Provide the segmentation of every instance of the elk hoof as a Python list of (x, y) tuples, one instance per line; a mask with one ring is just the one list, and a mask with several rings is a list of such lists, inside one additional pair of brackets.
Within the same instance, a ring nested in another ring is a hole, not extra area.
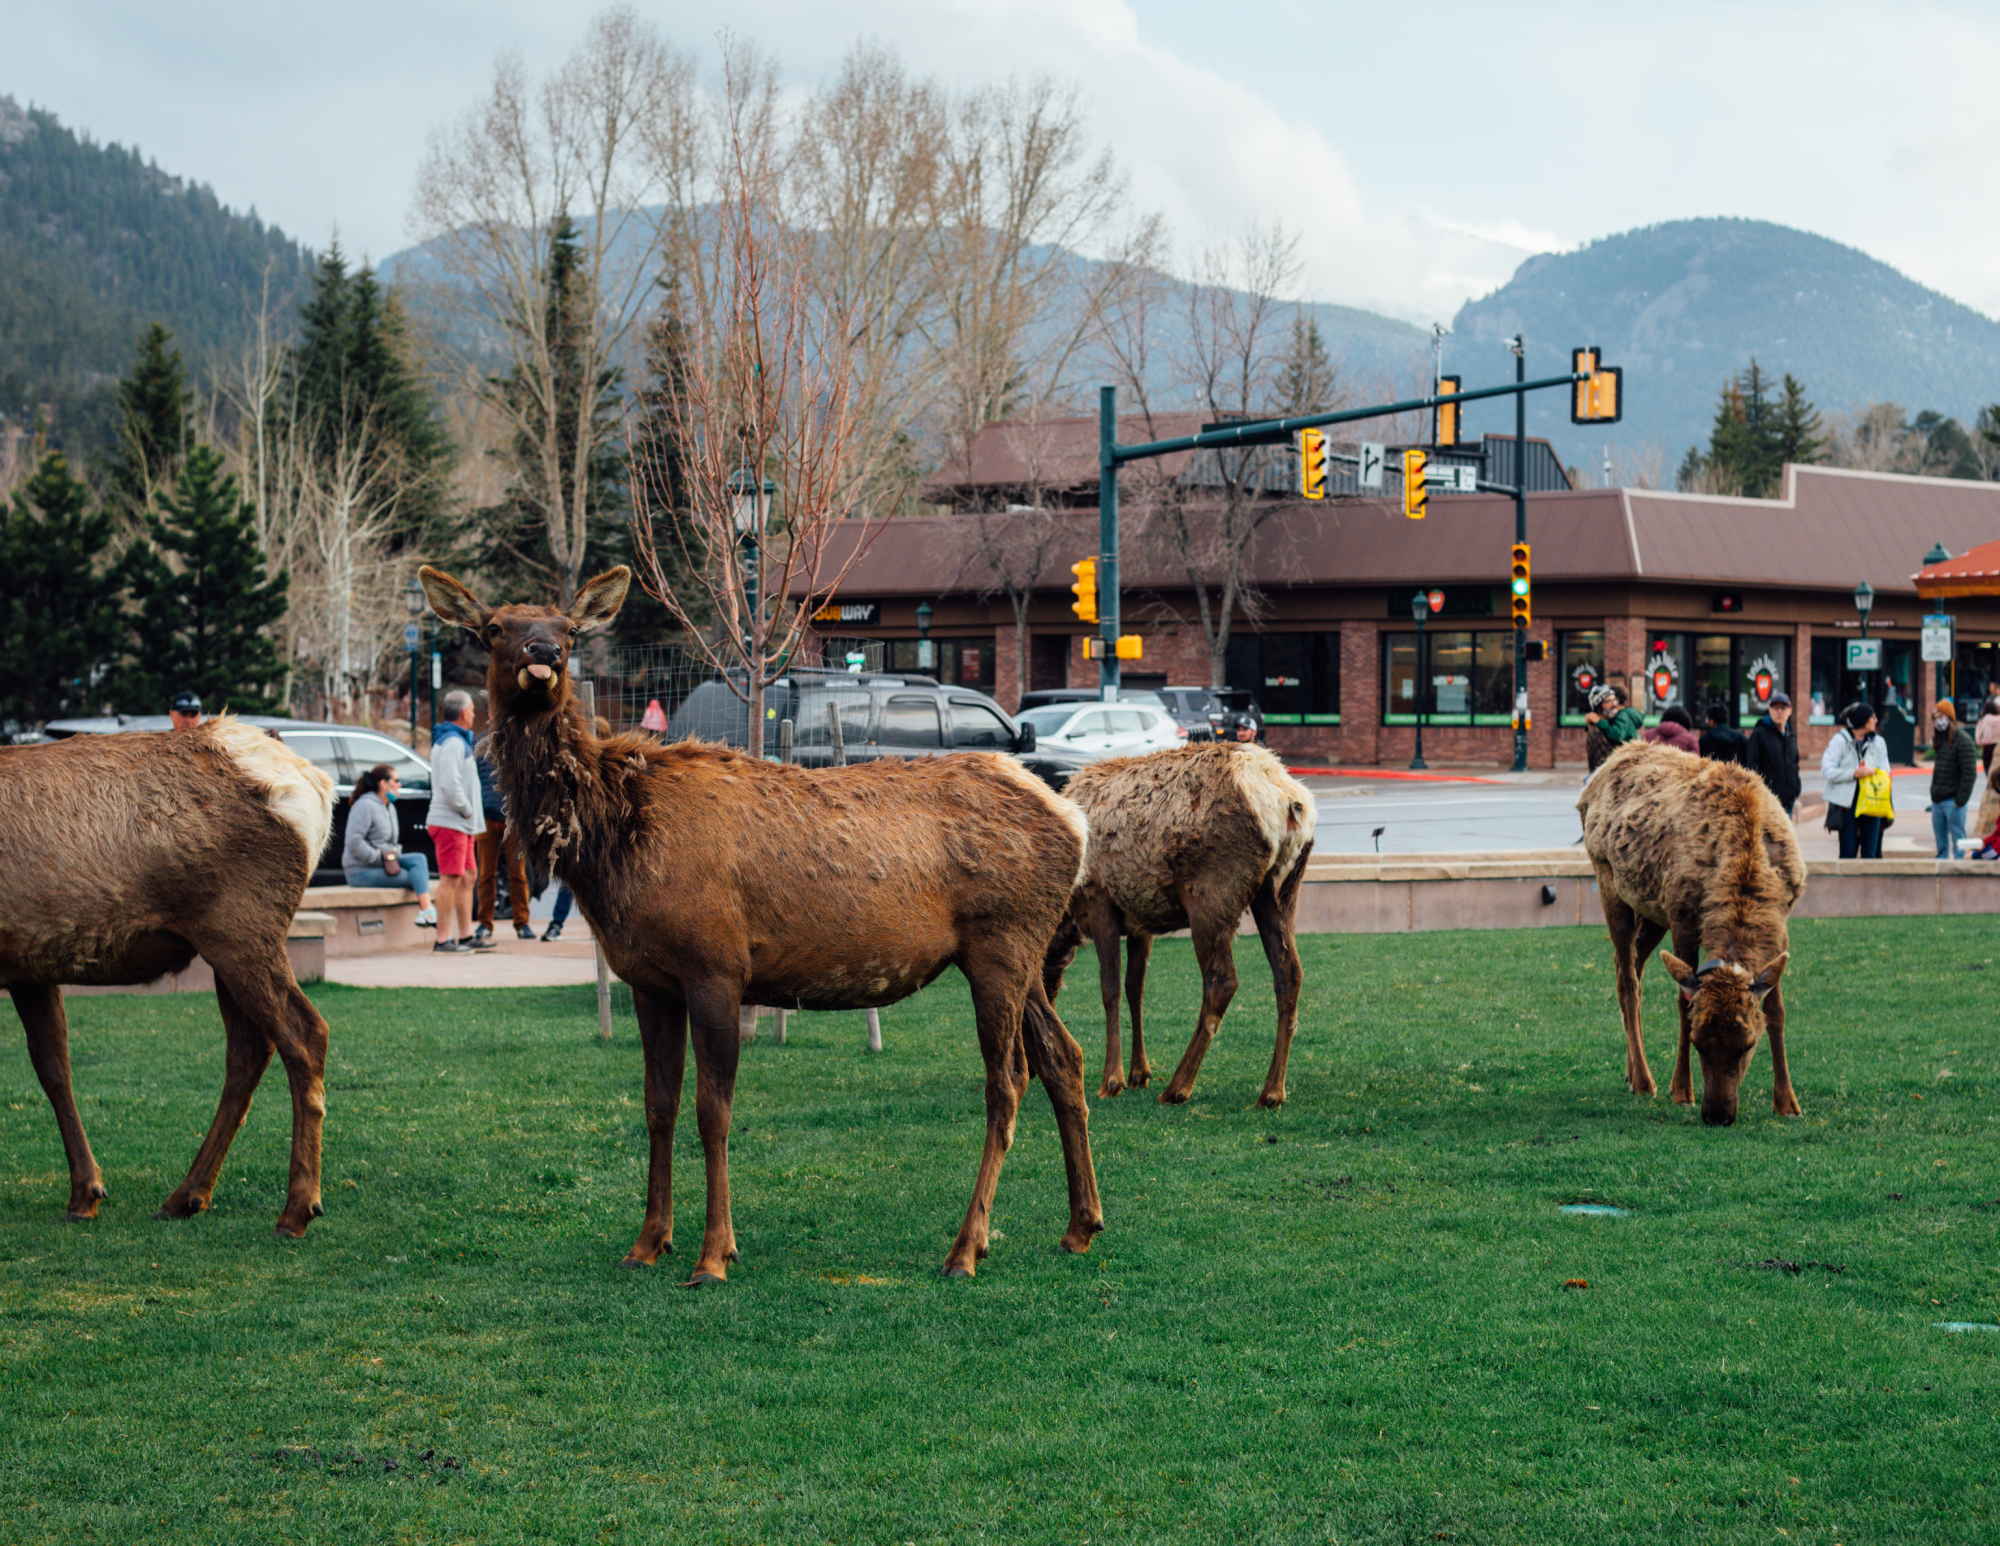
[(1158, 1104), (1177, 1105), (1185, 1103), (1189, 1097), (1188, 1093), (1177, 1091), (1171, 1086), (1160, 1094), (1157, 1098)]
[(94, 1222), (97, 1216), (94, 1201), (88, 1210), (70, 1209), (65, 1212), (64, 1218), (65, 1222)]
[(699, 1288), (705, 1286), (719, 1286), (726, 1283), (726, 1277), (719, 1273), (703, 1270), (696, 1270), (690, 1278), (678, 1286), (686, 1288)]
[(274, 1239), (289, 1240), (303, 1239), (307, 1229), (302, 1225), (293, 1225), (282, 1219), (273, 1226), (272, 1235)]
[(94, 1200), (102, 1200), (108, 1197), (107, 1188), (100, 1182), (94, 1182), (87, 1189), (88, 1196)]
[(315, 1200), (308, 1211), (311, 1218), (319, 1218), (324, 1216), (325, 1211), (322, 1201)]
[(1107, 1078), (1101, 1084), (1097, 1094), (1100, 1099), (1114, 1098), (1120, 1094), (1125, 1087), (1121, 1082), (1113, 1078)]
[(947, 1264), (943, 1270), (943, 1276), (948, 1279), (971, 1279), (974, 1275), (973, 1270), (969, 1267), (956, 1264)]
[(654, 1262), (633, 1252), (619, 1262), (620, 1270), (631, 1270), (649, 1268)]
[(189, 1218), (207, 1210), (206, 1202), (188, 1198), (169, 1197), (156, 1212), (154, 1217), (159, 1220)]
[(1137, 1089), (1145, 1089), (1150, 1085), (1151, 1075), (1149, 1068), (1138, 1067), (1133, 1069), (1127, 1077), (1126, 1084), (1128, 1088)]
[(1260, 1094), (1256, 1105), (1266, 1109), (1273, 1109), (1281, 1107), (1285, 1104), (1287, 1096), (1285, 1092), (1281, 1091), (1275, 1094), (1267, 1092)]

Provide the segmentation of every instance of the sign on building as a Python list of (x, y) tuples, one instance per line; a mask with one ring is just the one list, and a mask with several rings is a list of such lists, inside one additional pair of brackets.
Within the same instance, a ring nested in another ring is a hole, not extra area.
[(1846, 642), (1846, 666), (1849, 671), (1863, 672), (1881, 669), (1882, 649), (1880, 639), (1854, 639)]
[(1953, 637), (1955, 619), (1949, 615), (1924, 615), (1921, 630), (1920, 658), (1925, 662), (1948, 663), (1954, 658)]

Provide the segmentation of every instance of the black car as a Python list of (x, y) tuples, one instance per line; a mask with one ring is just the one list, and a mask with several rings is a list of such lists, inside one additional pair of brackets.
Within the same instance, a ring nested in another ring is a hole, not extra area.
[(1170, 687), (1158, 689), (1158, 694), (1177, 722), (1188, 729), (1190, 741), (1215, 739), (1221, 735), (1226, 720), (1238, 713), (1248, 714), (1256, 723), (1256, 738), (1260, 743), (1265, 737), (1265, 715), (1254, 696), (1246, 688)]
[[(944, 686), (928, 676), (798, 670), (765, 689), (762, 749), (767, 758), (779, 755), (779, 725), (788, 718), (794, 725), (794, 758), (799, 765), (822, 767), (834, 764), (832, 721), (837, 714), (846, 761), (851, 763), (883, 757), (918, 757), (970, 750), (1009, 753), (1058, 789), (1088, 760), (1062, 747), (1037, 745), (1033, 727), (1018, 724), (987, 696), (967, 688)], [(695, 738), (744, 747), (748, 744), (746, 703), (732, 684), (716, 678), (697, 687), (672, 715), (666, 734), (668, 740)]]
[[(435, 852), (425, 825), (431, 794), (429, 762), (382, 733), (365, 727), (245, 714), (242, 722), (276, 733), (278, 739), (334, 778), (337, 796), (329, 848), (320, 856), (312, 884), (337, 886), (346, 882), (340, 863), (347, 817), (356, 781), (361, 773), (383, 763), (395, 768), (402, 783), (396, 806), (403, 849), (423, 853), (436, 874)], [(171, 728), (166, 716), (117, 716), (51, 721), (42, 732), (51, 741), (79, 734), (104, 734), (128, 731), (165, 731)]]

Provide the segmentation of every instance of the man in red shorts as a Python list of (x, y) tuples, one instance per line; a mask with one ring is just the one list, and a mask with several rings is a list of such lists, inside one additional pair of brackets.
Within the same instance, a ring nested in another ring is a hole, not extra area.
[(473, 703), (470, 693), (456, 689), (446, 694), (441, 709), (447, 720), (434, 726), (432, 746), (432, 797), (425, 822), (437, 852), (439, 877), (435, 890), (439, 935), (433, 952), (452, 953), (493, 948), (493, 940), (474, 935), (473, 909), (476, 869), (475, 837), (485, 826), (473, 749)]

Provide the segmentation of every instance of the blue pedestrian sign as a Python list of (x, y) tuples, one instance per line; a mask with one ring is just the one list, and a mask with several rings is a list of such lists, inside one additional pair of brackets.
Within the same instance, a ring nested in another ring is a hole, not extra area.
[(406, 624), (404, 631), (404, 642), (406, 651), (414, 653), (418, 650), (420, 639), (419, 624), (413, 621)]

